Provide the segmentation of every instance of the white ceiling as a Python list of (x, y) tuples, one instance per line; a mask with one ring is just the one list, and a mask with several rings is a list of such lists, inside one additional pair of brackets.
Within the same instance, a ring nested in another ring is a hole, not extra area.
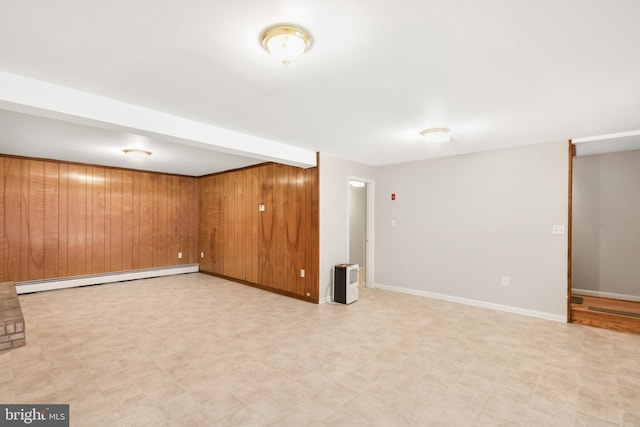
[[(266, 140), (376, 165), (640, 129), (640, 2), (636, 0), (542, 0), (529, 2), (500, 0), (368, 0), (318, 1), (302, 0), (188, 1), (114, 0), (106, 2), (79, 0), (52, 2), (25, 0), (17, 2), (3, 1), (0, 17), (0, 71), (78, 90)], [(265, 53), (257, 39), (264, 28), (279, 22), (291, 22), (307, 28), (314, 38), (310, 52), (286, 68)], [(43, 141), (24, 138), (17, 147), (10, 139), (11, 128), (4, 119), (0, 133), (0, 151), (29, 155), (35, 152), (46, 158), (56, 148), (42, 131)], [(453, 142), (433, 145), (422, 142), (419, 132), (426, 127), (450, 127)], [(177, 150), (172, 155), (175, 162), (190, 162), (203, 151)], [(88, 163), (101, 163), (97, 150), (87, 154)], [(23, 111), (22, 107), (5, 101), (1, 108)], [(198, 150), (215, 151), (215, 144), (208, 148), (198, 145)], [(73, 142), (69, 142), (68, 153), (74, 152)], [(249, 163), (265, 156), (250, 157)], [(129, 128), (123, 135), (137, 132)]]
[[(132, 133), (120, 132), (15, 112), (0, 110), (0, 152), (7, 154), (68, 161), (170, 173), (193, 176), (201, 176), (206, 174), (258, 164), (264, 161), (166, 141), (158, 138), (153, 138)], [(153, 151), (150, 158), (143, 160), (134, 160), (124, 155), (123, 148), (135, 148)]]

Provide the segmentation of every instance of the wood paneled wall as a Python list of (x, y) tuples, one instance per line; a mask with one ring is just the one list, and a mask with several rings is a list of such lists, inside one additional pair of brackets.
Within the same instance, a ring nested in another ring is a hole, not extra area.
[[(235, 279), (263, 288), (318, 303), (319, 294), (319, 192), (317, 168), (302, 169), (278, 164), (266, 164), (259, 166), (200, 178), (199, 185), (200, 198), (199, 231), (200, 249), (205, 255), (200, 260), (200, 270)], [(265, 204), (265, 212), (259, 212), (259, 204)], [(305, 277), (300, 277), (300, 269), (305, 269)]]
[[(318, 303), (319, 263), (319, 193), (317, 168), (303, 169), (277, 164), (270, 164), (198, 178), (54, 161), (0, 156), (0, 281), (22, 281), (86, 275), (194, 263), (199, 262), (201, 271), (223, 276), (266, 289)], [(266, 206), (264, 213), (257, 210), (260, 203)], [(300, 269), (305, 269), (305, 277), (300, 277)]]
[[(0, 281), (21, 281), (63, 277), (194, 263), (198, 262), (198, 178), (69, 163), (0, 156), (0, 249)], [(178, 251), (183, 253), (182, 259), (177, 258)]]

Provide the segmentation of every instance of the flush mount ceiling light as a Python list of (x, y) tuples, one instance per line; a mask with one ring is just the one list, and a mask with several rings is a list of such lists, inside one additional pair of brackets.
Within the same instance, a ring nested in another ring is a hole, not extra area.
[(302, 55), (311, 47), (311, 37), (308, 31), (298, 26), (290, 24), (280, 24), (268, 28), (261, 34), (261, 42), (263, 47), (274, 57), (286, 66), (293, 60)]
[(125, 149), (121, 151), (123, 151), (125, 155), (135, 160), (143, 160), (150, 156), (152, 154), (150, 151), (139, 149)]
[(430, 128), (421, 130), (420, 135), (424, 137), (427, 142), (445, 142), (450, 141), (449, 130), (448, 128)]

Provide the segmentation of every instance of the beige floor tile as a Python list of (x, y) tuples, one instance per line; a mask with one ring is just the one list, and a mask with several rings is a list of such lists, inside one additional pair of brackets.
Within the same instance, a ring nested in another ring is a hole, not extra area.
[(506, 420), (514, 422), (521, 422), (526, 415), (529, 402), (529, 397), (515, 393), (507, 395), (494, 395), (490, 396), (481, 412), (481, 416), (491, 417), (495, 417), (502, 420)]
[(617, 367), (618, 383), (621, 387), (625, 387), (632, 388), (640, 386), (640, 372), (634, 370), (630, 370), (626, 368)]
[(327, 401), (334, 403), (337, 408), (343, 406), (357, 395), (357, 393), (350, 389), (338, 383), (334, 383), (314, 395)]
[(529, 396), (531, 396), (535, 390), (536, 384), (535, 382), (530, 382), (517, 377), (512, 376), (506, 373), (501, 377), (501, 378), (497, 380), (500, 386), (497, 390), (499, 391), (501, 388)]
[(245, 385), (234, 390), (231, 394), (237, 398), (245, 404), (249, 403), (260, 398), (267, 396), (273, 393), (271, 389), (265, 385), (261, 383), (250, 383)]
[(205, 275), (194, 274), (23, 295), (19, 296), (27, 324), (28, 342), (24, 347), (0, 353), (0, 395), (6, 403), (70, 403), (73, 425), (85, 426), (228, 426), (249, 425), (294, 426), (426, 425), (431, 426), (640, 426), (640, 336), (565, 324), (379, 290), (362, 289), (360, 301), (348, 306), (335, 304), (313, 305)]
[(481, 413), (481, 409), (477, 407), (465, 405), (461, 402), (444, 401), (430, 410), (425, 419), (423, 425), (450, 426), (472, 426)]
[(360, 417), (364, 421), (364, 425), (389, 426), (409, 426), (418, 425), (415, 421), (411, 419), (405, 414), (401, 413), (385, 402), (376, 397), (373, 393), (366, 391), (353, 399), (343, 407), (353, 412)]
[(619, 406), (623, 411), (631, 413), (636, 415), (640, 418), (640, 404), (637, 403), (640, 402), (640, 384), (636, 384), (635, 386), (620, 386), (618, 390), (619, 390), (618, 398), (619, 400)]
[(565, 427), (573, 425), (573, 417), (570, 419), (566, 419), (563, 417), (555, 417), (554, 414), (550, 414), (537, 411), (533, 409), (528, 409), (525, 418), (523, 419), (522, 426), (525, 427)]
[(148, 396), (151, 401), (158, 406), (162, 405), (169, 400), (181, 395), (186, 391), (174, 381), (169, 380), (161, 383), (157, 385), (154, 389), (145, 392), (146, 396)]
[(265, 426), (269, 424), (263, 417), (260, 413), (248, 407), (242, 407), (230, 416), (221, 420), (217, 420), (217, 424), (221, 426), (235, 427), (250, 426)]
[(373, 385), (375, 381), (358, 373), (357, 371), (353, 371), (344, 375), (337, 380), (338, 383), (346, 387), (355, 392), (359, 393), (365, 390)]
[(613, 427), (620, 426), (621, 424), (598, 418), (580, 411), (578, 411), (575, 418), (574, 425), (576, 427)]
[(617, 404), (610, 404), (604, 403), (580, 396), (578, 396), (576, 408), (583, 413), (619, 424), (622, 420), (622, 411)]
[(620, 402), (619, 391), (619, 387), (605, 382), (595, 384), (582, 385), (578, 388), (577, 399), (586, 399), (598, 402), (609, 407), (618, 407)]
[(276, 419), (272, 421), (269, 425), (275, 427), (297, 427), (301, 426), (310, 427), (325, 427), (325, 423), (321, 422), (309, 417), (305, 411), (300, 409), (295, 410), (286, 412), (279, 415)]
[(390, 401), (386, 401), (391, 411), (402, 415), (410, 420), (417, 425), (421, 425), (428, 416), (432, 409), (432, 405), (428, 402), (420, 401), (409, 398), (399, 398)]
[(269, 392), (268, 394), (253, 399), (247, 406), (249, 407), (258, 413), (261, 414), (263, 422), (268, 424), (273, 422), (289, 410), (296, 412), (298, 408), (294, 402), (285, 394)]
[(112, 388), (104, 389), (100, 390), (104, 399), (109, 402), (113, 401), (122, 403), (123, 402), (142, 394), (141, 388), (132, 380), (132, 381), (118, 385)]
[(565, 425), (572, 423), (574, 418), (576, 407), (573, 403), (572, 397), (566, 396), (564, 397), (570, 402), (564, 402), (558, 399), (559, 395), (548, 390), (542, 390), (538, 387), (533, 395), (529, 404), (528, 409), (541, 413), (547, 416), (547, 417), (559, 420), (565, 423)]
[(502, 419), (497, 416), (483, 412), (473, 421), (473, 427), (519, 427), (522, 425), (520, 421), (515, 421), (507, 419)]
[(209, 425), (214, 425), (221, 420), (229, 418), (238, 411), (246, 406), (244, 403), (234, 396), (230, 394), (225, 394), (200, 404), (205, 417), (210, 423)]
[(328, 416), (324, 418), (322, 422), (325, 426), (330, 427), (336, 426), (337, 427), (344, 427), (363, 426), (367, 425), (367, 421), (348, 408), (339, 408), (341, 409), (334, 412)]
[(92, 413), (96, 411), (102, 411), (109, 408), (115, 407), (120, 408), (119, 403), (115, 402), (109, 403), (104, 401), (102, 394), (98, 390), (86, 392), (76, 397), (70, 397), (64, 393), (60, 393), (60, 397), (66, 400), (70, 407), (71, 418), (75, 414), (85, 416), (91, 416)]
[[(108, 416), (94, 424), (86, 424), (89, 425), (101, 426), (104, 425), (112, 425), (124, 427), (147, 427), (152, 425), (155, 426), (171, 427), (175, 424), (166, 421), (166, 416), (163, 412), (156, 408), (143, 411), (135, 411), (125, 414), (125, 416), (114, 420), (112, 416)], [(181, 419), (177, 425), (184, 426), (187, 424), (181, 424)], [(110, 424), (113, 420), (115, 424)], [(200, 425), (205, 425), (204, 423)]]
[(624, 412), (622, 416), (622, 425), (625, 427), (640, 427), (640, 417), (637, 413), (625, 412)]

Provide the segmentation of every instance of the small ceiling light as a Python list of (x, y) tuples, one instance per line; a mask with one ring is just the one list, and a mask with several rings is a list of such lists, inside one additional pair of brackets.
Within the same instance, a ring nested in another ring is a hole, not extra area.
[(150, 151), (139, 149), (125, 149), (121, 151), (123, 151), (125, 155), (135, 160), (143, 160), (150, 156), (152, 154)]
[(445, 142), (450, 141), (449, 130), (448, 128), (430, 128), (420, 131), (420, 135), (424, 137), (426, 141), (431, 142)]
[(298, 26), (290, 24), (282, 24), (270, 27), (263, 32), (261, 36), (261, 42), (263, 47), (274, 57), (280, 62), (287, 66), (291, 61), (304, 54), (311, 47), (311, 37), (308, 31)]

